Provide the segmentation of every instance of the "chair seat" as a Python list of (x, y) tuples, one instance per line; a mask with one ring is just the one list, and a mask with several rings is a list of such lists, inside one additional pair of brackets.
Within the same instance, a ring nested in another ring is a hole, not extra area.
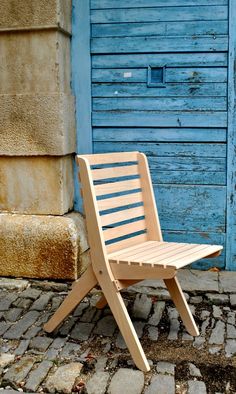
[(214, 257), (219, 254), (223, 248), (219, 245), (193, 244), (187, 243), (162, 242), (154, 241), (148, 241), (109, 254), (108, 259), (110, 263), (157, 267), (158, 266), (165, 268), (167, 267), (175, 269), (181, 268), (200, 259), (208, 257)]

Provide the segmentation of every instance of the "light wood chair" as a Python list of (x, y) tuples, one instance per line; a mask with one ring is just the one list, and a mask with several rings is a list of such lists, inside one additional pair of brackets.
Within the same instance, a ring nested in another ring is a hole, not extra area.
[(73, 310), (93, 287), (99, 283), (103, 292), (103, 296), (97, 304), (97, 308), (102, 308), (108, 303), (130, 352), (137, 367), (147, 372), (150, 368), (122, 298), (120, 291), (134, 283), (151, 278), (163, 279), (178, 310), (188, 332), (194, 336), (200, 335), (176, 276), (177, 270), (199, 259), (219, 256), (222, 246), (216, 245), (210, 245), (164, 242), (162, 237), (149, 170), (146, 156), (138, 152), (126, 152), (124, 153), (100, 154), (77, 156), (86, 220), (92, 262), (80, 279), (74, 283), (71, 291), (62, 304), (44, 327), (47, 332), (52, 332)]

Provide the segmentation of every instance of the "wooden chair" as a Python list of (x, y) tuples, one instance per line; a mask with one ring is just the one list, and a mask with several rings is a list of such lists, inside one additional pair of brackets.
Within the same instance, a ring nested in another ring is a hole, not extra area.
[(73, 310), (93, 287), (99, 283), (103, 292), (103, 296), (97, 304), (97, 308), (102, 308), (108, 303), (130, 352), (137, 367), (147, 372), (150, 368), (122, 298), (120, 291), (130, 285), (143, 280), (151, 278), (163, 279), (178, 310), (188, 332), (194, 336), (200, 335), (176, 276), (177, 270), (199, 259), (219, 256), (222, 246), (216, 245), (210, 245), (164, 242), (162, 237), (149, 170), (146, 156), (138, 152), (121, 153), (100, 154), (77, 156), (86, 220), (92, 262), (80, 279), (74, 283), (72, 290), (62, 304), (44, 327), (47, 332), (52, 332)]

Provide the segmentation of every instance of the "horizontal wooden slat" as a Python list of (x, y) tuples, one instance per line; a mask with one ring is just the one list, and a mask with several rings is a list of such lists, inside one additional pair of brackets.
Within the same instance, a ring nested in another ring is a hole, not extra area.
[(153, 244), (149, 245), (150, 244), (144, 245), (142, 249), (135, 249), (131, 251), (122, 253), (118, 253), (120, 254), (114, 256), (113, 259), (118, 261), (119, 262), (126, 261), (130, 262), (131, 261), (140, 261), (140, 262), (148, 259), (148, 257), (158, 253), (164, 253), (168, 252), (170, 248), (173, 248), (173, 245), (171, 243), (163, 242), (153, 242)]
[[(130, 193), (126, 195), (120, 196), (99, 200), (97, 200), (97, 203), (99, 211), (101, 211), (111, 209), (128, 205), (130, 205), (131, 201)], [(138, 192), (136, 193), (132, 193), (132, 204), (138, 203), (142, 202), (142, 192)]]
[(210, 51), (208, 52), (217, 51), (227, 51), (228, 47), (228, 36), (199, 36), (195, 37), (189, 36), (183, 36), (167, 37), (159, 36), (158, 39), (156, 37), (150, 36), (147, 41), (146, 37), (117, 37), (95, 38), (91, 39), (91, 53), (140, 53), (147, 52), (151, 53), (162, 52), (191, 52), (189, 51), (197, 52)]
[(167, 253), (163, 252), (155, 254), (147, 259), (146, 260), (147, 263), (161, 263), (166, 264), (174, 260), (179, 256), (180, 256), (180, 258), (184, 257), (186, 254), (193, 253), (196, 251), (204, 249), (208, 247), (207, 245), (202, 245), (184, 244), (180, 244), (174, 243), (171, 248), (167, 252)]
[(112, 8), (116, 9), (121, 8), (134, 8), (157, 7), (162, 7), (185, 6), (201, 6), (206, 5), (204, 6), (215, 5), (227, 5), (229, 0), (181, 0), (181, 4), (179, 0), (135, 0), (128, 1), (126, 0), (91, 0), (91, 9), (99, 9)]
[(132, 208), (123, 210), (105, 215), (101, 215), (101, 220), (102, 226), (105, 226), (120, 222), (138, 217), (144, 216), (145, 214), (143, 205), (138, 207)]
[(199, 111), (185, 112), (181, 111), (178, 113), (169, 112), (161, 111), (163, 112), (153, 111), (93, 111), (92, 118), (93, 126), (130, 127), (156, 127), (157, 125), (160, 127), (214, 127), (227, 127), (227, 112), (197, 112)]
[(107, 245), (106, 248), (107, 252), (110, 253), (117, 251), (121, 249), (147, 241), (147, 234), (145, 233), (143, 234), (142, 234), (117, 242), (113, 244)]
[(138, 166), (136, 165), (129, 165), (131, 166), (114, 167), (98, 169), (94, 169), (92, 170), (92, 174), (93, 180), (97, 180), (113, 178), (119, 178), (117, 177), (136, 175), (138, 174)]
[(211, 97), (207, 98), (199, 97), (175, 98), (145, 98), (142, 97), (138, 98), (93, 98), (93, 110), (97, 111), (102, 110), (108, 110), (106, 111), (115, 110), (166, 110), (170, 111), (183, 109), (188, 110), (211, 111), (209, 110), (223, 111), (227, 111), (227, 99), (223, 97)]
[(130, 142), (124, 142), (120, 141), (119, 143), (110, 142), (106, 142), (96, 143), (96, 149), (98, 152), (104, 149), (104, 152), (126, 151), (129, 149), (131, 150), (136, 147), (139, 151), (144, 153), (149, 156), (149, 160), (150, 164), (154, 162), (158, 165), (161, 157), (168, 156), (173, 158), (180, 159), (184, 157), (220, 158), (226, 158), (226, 144), (212, 143), (207, 144), (201, 143), (194, 143), (196, 144), (188, 143), (164, 143), (158, 142), (154, 143), (152, 142), (150, 143), (146, 141), (142, 142), (136, 142), (136, 138), (134, 136), (134, 141)]
[(163, 230), (199, 232), (225, 232), (225, 220), (226, 198), (226, 188), (222, 186), (196, 185), (154, 185), (154, 191), (159, 211), (160, 220)]
[(120, 153), (101, 154), (85, 155), (83, 156), (89, 161), (90, 165), (105, 164), (119, 163), (137, 161), (137, 153), (139, 153), (135, 151), (133, 152), (122, 152), (122, 156)]
[(111, 262), (110, 265), (112, 271), (115, 278), (120, 280), (129, 278), (142, 280), (143, 279), (154, 279), (152, 278), (159, 279), (166, 279), (171, 278), (176, 275), (176, 270), (168, 267), (166, 268), (160, 266), (156, 267), (148, 266), (149, 265), (142, 266), (137, 269), (137, 267), (135, 266), (123, 264), (118, 264)]
[(211, 246), (202, 245), (202, 247), (196, 248), (191, 251), (187, 251), (178, 255), (174, 257), (172, 257), (166, 260), (167, 265), (176, 267), (178, 269), (183, 267), (193, 262), (208, 256), (213, 253), (221, 249), (221, 247), (215, 246), (209, 247)]
[[(212, 83), (214, 82), (225, 83), (227, 80), (227, 67), (191, 67), (187, 68), (181, 67), (177, 68), (169, 67), (167, 65), (165, 79), (167, 83), (198, 83), (196, 84), (208, 82)], [(114, 82), (119, 83), (123, 82), (128, 83), (132, 83), (136, 82), (141, 83), (147, 83), (147, 68), (140, 68), (114, 69), (110, 68), (104, 69), (94, 69), (92, 75), (92, 82), (102, 82), (109, 83)], [(114, 91), (116, 91), (116, 87), (114, 85)]]
[[(93, 97), (117, 97), (115, 98), (124, 97), (156, 97), (154, 98), (163, 97), (186, 97), (190, 96), (191, 98), (198, 97), (202, 97), (207, 96), (208, 98), (212, 97), (226, 97), (227, 87), (226, 83), (211, 82), (195, 83), (170, 83), (166, 84), (164, 90), (157, 87), (149, 88), (146, 82), (140, 83), (97, 83), (94, 82), (92, 85), (92, 93)], [(175, 73), (178, 73), (177, 69)]]
[(131, 142), (136, 141), (136, 143), (145, 141), (158, 143), (165, 142), (173, 143), (178, 142), (215, 142), (213, 143), (222, 142), (226, 142), (226, 129), (224, 128), (153, 128), (94, 128), (93, 133), (93, 138), (95, 142), (101, 141), (106, 142)]
[(140, 22), (165, 21), (176, 21), (199, 20), (226, 20), (228, 15), (228, 10), (226, 6), (206, 6), (176, 7), (167, 7), (166, 6), (155, 8), (141, 8), (133, 9), (129, 8), (121, 9), (107, 9), (91, 10), (91, 22), (95, 23)]
[(151, 64), (159, 64), (166, 65), (170, 67), (227, 67), (228, 61), (227, 52), (218, 53), (212, 52), (194, 52), (190, 53), (154, 53), (150, 54), (146, 53), (130, 54), (111, 54), (107, 55), (105, 54), (92, 56), (92, 68), (137, 68), (141, 67), (144, 68)]
[(160, 22), (138, 23), (108, 24), (92, 24), (92, 37), (112, 37), (151, 36), (166, 36), (181, 35), (185, 36), (194, 35), (225, 35), (228, 33), (228, 25), (227, 21), (217, 21), (217, 23), (214, 21), (185, 21), (180, 23), (178, 22)]
[[(120, 255), (132, 253), (135, 251), (149, 250), (151, 248), (156, 245), (156, 241), (145, 241), (147, 242), (140, 243), (136, 245), (134, 245), (130, 247), (125, 248), (117, 252), (109, 253), (108, 258), (111, 259), (114, 257), (116, 259), (118, 259)], [(165, 242), (158, 242), (159, 244), (163, 244)]]
[(146, 221), (142, 219), (138, 221), (126, 224), (116, 227), (107, 229), (103, 231), (103, 236), (106, 242), (107, 241), (117, 238), (143, 230), (147, 229), (146, 228)]
[(96, 195), (98, 196), (115, 193), (128, 191), (138, 189), (142, 188), (141, 187), (141, 183), (140, 179), (131, 179), (133, 180), (119, 181), (121, 182), (108, 183), (94, 186)]

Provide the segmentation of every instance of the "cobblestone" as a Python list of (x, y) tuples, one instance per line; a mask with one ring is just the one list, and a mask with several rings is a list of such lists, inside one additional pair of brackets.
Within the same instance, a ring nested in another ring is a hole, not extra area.
[(144, 374), (140, 371), (131, 370), (122, 368), (120, 368), (115, 374), (112, 378), (108, 391), (109, 394), (120, 394), (121, 392), (121, 387), (123, 391), (124, 387), (125, 388), (129, 390), (129, 394), (141, 394), (142, 391), (144, 386)]
[(0, 289), (15, 290), (23, 290), (28, 286), (29, 282), (26, 280), (18, 279), (4, 278), (0, 278)]
[(30, 311), (26, 313), (22, 319), (13, 326), (4, 334), (4, 338), (11, 339), (19, 339), (32, 324), (34, 324), (39, 316), (39, 313), (35, 311)]
[(39, 364), (37, 368), (30, 373), (28, 380), (25, 386), (25, 389), (28, 390), (35, 392), (38, 388), (40, 384), (46, 377), (50, 369), (52, 368), (53, 364), (52, 362), (48, 361), (41, 361), (43, 362)]
[(230, 297), (230, 303), (232, 307), (236, 307), (236, 294), (231, 294)]
[(144, 294), (138, 294), (135, 299), (135, 301), (133, 307), (133, 317), (135, 318), (142, 319), (146, 320), (148, 317), (151, 310), (152, 304), (152, 303), (151, 299)]
[(207, 394), (205, 383), (201, 381), (193, 381), (193, 380), (188, 382), (188, 394)]
[(53, 393), (57, 392), (67, 394), (71, 394), (72, 390), (75, 380), (80, 374), (81, 370), (83, 366), (81, 363), (69, 363), (69, 364), (59, 367), (54, 374), (50, 377), (48, 379), (46, 383), (46, 387), (49, 392), (49, 393)]
[(26, 356), (26, 357), (21, 358), (16, 364), (12, 365), (8, 371), (6, 373), (3, 378), (4, 383), (12, 382), (16, 384), (18, 384), (22, 382), (32, 368), (34, 364), (35, 360), (34, 358), (30, 356)]
[(90, 394), (103, 394), (106, 392), (106, 388), (109, 378), (109, 373), (107, 372), (103, 372), (99, 371), (101, 372), (95, 372), (95, 373), (89, 380), (86, 385), (87, 393)]
[(32, 300), (31, 299), (23, 298), (18, 298), (13, 304), (15, 307), (25, 309), (25, 310), (29, 308), (31, 306), (32, 302)]
[(45, 352), (48, 348), (52, 342), (53, 340), (51, 338), (45, 337), (36, 337), (31, 340), (29, 347), (37, 350), (41, 352)]
[(152, 377), (150, 385), (145, 391), (145, 394), (175, 394), (175, 381), (173, 376), (164, 375), (160, 374)]
[(84, 341), (88, 339), (94, 327), (94, 324), (92, 323), (79, 322), (81, 323), (76, 323), (70, 335), (72, 339), (77, 340)]
[(54, 293), (50, 292), (49, 293), (43, 294), (34, 302), (31, 308), (32, 310), (43, 311), (51, 299)]
[(215, 344), (217, 345), (222, 344), (224, 343), (225, 327), (225, 323), (224, 323), (221, 321), (217, 321), (215, 327), (212, 332), (209, 340), (209, 344)]
[(16, 294), (11, 294), (7, 295), (4, 295), (0, 300), (0, 311), (7, 311), (10, 307), (12, 303), (16, 300), (17, 296)]
[[(194, 338), (187, 333), (172, 302), (164, 295), (165, 301), (161, 301), (155, 296), (166, 291), (161, 281), (151, 281), (148, 289), (143, 284), (138, 285), (139, 296), (128, 291), (124, 294), (135, 328), (148, 357), (151, 370), (145, 377), (145, 387), (143, 373), (137, 370), (120, 333), (109, 307), (98, 311), (94, 306), (98, 298), (98, 291), (94, 290), (51, 337), (43, 331), (43, 326), (61, 302), (65, 295), (48, 284), (48, 290), (29, 280), (26, 289), (21, 292), (9, 290), (0, 290), (0, 300), (6, 299), (4, 309), (9, 305), (7, 310), (0, 311), (0, 385), (10, 389), (22, 389), (26, 392), (64, 392), (71, 392), (74, 381), (78, 388), (79, 380), (83, 380), (88, 394), (114, 393), (124, 386), (127, 394), (137, 393), (160, 394), (176, 392), (176, 393), (215, 392), (209, 384), (212, 375), (218, 381), (218, 391), (224, 393), (229, 384), (232, 392), (236, 391), (236, 384), (234, 388), (230, 367), (234, 369), (233, 362), (236, 352), (235, 308), (232, 304), (232, 296), (236, 295), (227, 291), (223, 294), (206, 291), (202, 292), (203, 284), (190, 292), (190, 308), (197, 318), (201, 336)], [(61, 369), (72, 364), (81, 364), (80, 371), (67, 383), (61, 379), (61, 388), (56, 386)], [(212, 371), (205, 383), (204, 360), (207, 353), (216, 361), (211, 365)], [(145, 308), (135, 316), (134, 303), (138, 300), (147, 303)], [(218, 363), (223, 372), (229, 376), (228, 381), (222, 383), (217, 373)], [(29, 309), (39, 299), (46, 308), (37, 310)], [(25, 309), (15, 307), (20, 302), (26, 302)], [(54, 379), (53, 385), (49, 388), (50, 379)], [(159, 283), (159, 288), (155, 288), (155, 283)], [(141, 374), (136, 380), (136, 372)], [(186, 355), (189, 351), (189, 357), (186, 361)], [(66, 289), (70, 288), (66, 283)]]

